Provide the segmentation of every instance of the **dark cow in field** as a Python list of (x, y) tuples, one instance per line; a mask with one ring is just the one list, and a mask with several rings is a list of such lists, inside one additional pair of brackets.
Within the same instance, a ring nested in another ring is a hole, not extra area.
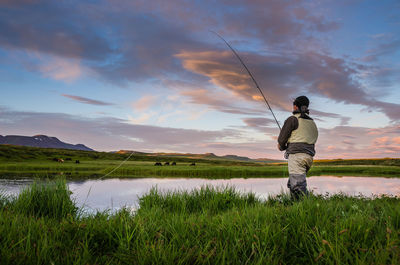
[(192, 166), (196, 166), (195, 162), (193, 162), (189, 165)]
[(161, 162), (157, 162), (153, 165), (156, 166), (162, 166)]
[(176, 162), (172, 162), (171, 166), (172, 164), (172, 166), (176, 166)]
[(76, 160), (75, 163), (78, 164), (81, 162), (78, 160)]
[(168, 165), (169, 167), (170, 163), (169, 162), (165, 162), (164, 165), (167, 166)]

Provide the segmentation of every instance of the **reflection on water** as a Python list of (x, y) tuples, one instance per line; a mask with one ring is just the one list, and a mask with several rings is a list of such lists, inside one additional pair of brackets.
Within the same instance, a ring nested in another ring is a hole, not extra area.
[[(270, 195), (275, 195), (289, 190), (286, 187), (287, 179), (281, 178), (267, 178), (214, 180), (200, 179), (172, 179), (144, 178), (142, 179), (115, 179), (97, 180), (69, 181), (69, 188), (73, 192), (72, 196), (76, 201), (78, 206), (83, 206), (89, 210), (103, 210), (108, 209), (115, 210), (125, 206), (136, 208), (138, 203), (138, 198), (148, 192), (151, 188), (156, 186), (161, 191), (169, 191), (190, 190), (198, 188), (205, 185), (220, 186), (234, 186), (238, 191), (245, 192), (253, 192), (261, 198), (265, 199)], [(400, 178), (351, 177), (341, 177), (320, 176), (307, 178), (308, 188), (318, 194), (332, 194), (341, 192), (350, 195), (361, 195), (369, 197), (376, 195), (383, 195), (400, 196)], [(17, 194), (21, 188), (32, 183), (32, 179), (0, 179), (0, 190), (8, 194)]]

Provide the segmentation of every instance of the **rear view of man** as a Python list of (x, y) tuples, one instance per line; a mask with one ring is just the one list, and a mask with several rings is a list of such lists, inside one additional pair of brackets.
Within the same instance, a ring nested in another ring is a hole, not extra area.
[(307, 194), (306, 174), (310, 168), (313, 162), (313, 158), (315, 154), (315, 146), (318, 136), (318, 131), (314, 121), (308, 114), (309, 99), (305, 96), (301, 96), (296, 98), (293, 104), (293, 115), (286, 120), (278, 138), (278, 149), (281, 151), (286, 150), (285, 156), (288, 160), (289, 179), (287, 185), (290, 190), (291, 196), (294, 199), (299, 199), (301, 195)]

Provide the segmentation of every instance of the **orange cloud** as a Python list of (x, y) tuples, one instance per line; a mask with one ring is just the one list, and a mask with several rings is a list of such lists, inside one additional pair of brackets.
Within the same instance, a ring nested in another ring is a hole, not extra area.
[(399, 144), (400, 146), (400, 137), (396, 137), (392, 138), (392, 139), (395, 144)]
[(259, 95), (257, 90), (252, 82), (250, 77), (239, 63), (235, 59), (230, 51), (219, 52), (213, 51), (195, 52), (183, 51), (175, 56), (180, 58), (185, 69), (200, 75), (207, 76), (212, 84), (229, 90), (234, 93), (234, 94), (247, 100), (254, 100), (259, 101), (263, 98)]

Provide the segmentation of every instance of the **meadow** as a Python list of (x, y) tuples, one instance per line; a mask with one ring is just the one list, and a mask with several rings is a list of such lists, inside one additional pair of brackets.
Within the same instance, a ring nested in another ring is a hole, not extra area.
[(1, 264), (400, 264), (400, 199), (387, 197), (369, 199), (361, 197), (349, 197), (342, 195), (328, 197), (311, 195), (299, 201), (292, 201), (284, 194), (262, 201), (253, 194), (240, 194), (232, 188), (213, 188), (207, 187), (189, 192), (160, 194), (155, 188), (140, 198), (140, 207), (135, 213), (126, 208), (114, 213), (106, 212), (86, 214), (79, 209), (70, 198), (65, 180), (59, 179), (54, 182), (35, 184), (25, 190), (17, 197), (0, 196), (0, 252)]
[[(190, 155), (181, 156), (148, 154), (140, 153), (132, 155), (128, 161), (115, 171), (113, 170), (128, 157), (129, 153), (114, 153), (79, 151), (60, 149), (51, 149), (11, 146), (2, 145), (0, 149), (0, 177), (4, 178), (11, 177), (22, 177), (53, 178), (57, 176), (65, 176), (71, 179), (98, 178), (112, 172), (108, 177), (130, 178), (147, 177), (173, 177), (196, 178), (268, 178), (287, 177), (287, 164), (281, 161), (259, 162), (221, 159), (213, 157)], [(328, 175), (339, 176), (367, 176), (400, 177), (400, 159), (388, 159), (342, 160), (316, 160), (308, 176)], [(166, 162), (176, 162), (177, 166), (164, 166)], [(63, 163), (56, 162), (57, 159), (64, 159)], [(154, 166), (156, 162), (163, 164), (163, 166)], [(193, 162), (197, 166), (190, 166)], [(75, 163), (79, 159), (79, 164)]]

